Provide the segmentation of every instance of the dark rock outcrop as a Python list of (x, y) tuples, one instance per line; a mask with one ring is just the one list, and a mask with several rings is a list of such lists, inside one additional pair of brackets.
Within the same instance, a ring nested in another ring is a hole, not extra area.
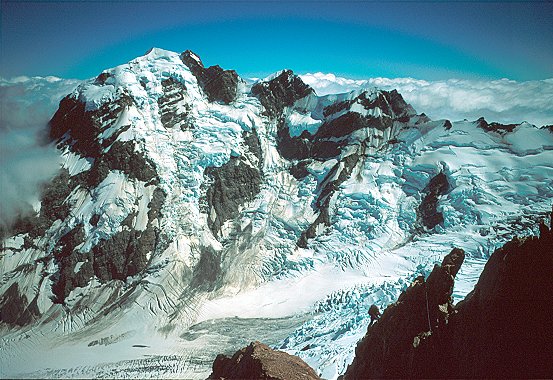
[(290, 70), (284, 70), (281, 74), (269, 81), (258, 83), (252, 86), (251, 93), (258, 98), (265, 109), (266, 116), (274, 117), (278, 117), (286, 107), (292, 106), (296, 101), (314, 93), (314, 90), (306, 84), (296, 75)]
[(248, 147), (248, 151), (254, 156), (257, 162), (257, 165), (260, 171), (262, 170), (263, 162), (263, 154), (261, 145), (258, 134), (256, 129), (252, 129), (250, 132), (244, 131), (242, 137), (246, 146)]
[(116, 123), (119, 115), (125, 107), (130, 106), (133, 102), (132, 98), (128, 95), (124, 93), (116, 100), (106, 103), (96, 110), (86, 110), (86, 105), (81, 101), (70, 95), (61, 100), (59, 107), (49, 123), (49, 137), (58, 143), (58, 147), (66, 145), (70, 147), (72, 151), (85, 157), (98, 158), (102, 153), (103, 149), (116, 139), (118, 135), (125, 130), (121, 128), (104, 141), (99, 136), (106, 130)]
[[(76, 252), (76, 248), (84, 242), (85, 235), (83, 226), (79, 225), (70, 231), (61, 238), (54, 249), (53, 253), (58, 265), (59, 270), (53, 277), (53, 282), (52, 291), (55, 296), (54, 303), (63, 303), (65, 299), (70, 292), (77, 287), (81, 287), (86, 285), (94, 273), (92, 266), (92, 258), (90, 253), (82, 253)], [(77, 271), (76, 270), (78, 263), (82, 263)]]
[[(167, 195), (160, 189), (156, 188), (148, 205), (148, 222), (145, 231), (138, 231), (132, 228), (125, 228), (108, 239), (100, 241), (92, 250), (94, 274), (102, 281), (119, 280), (125, 280), (128, 276), (132, 276), (141, 272), (147, 267), (149, 255), (157, 250), (159, 241), (159, 230), (155, 225), (154, 220), (159, 217), (163, 205)], [(130, 214), (131, 218), (135, 216)]]
[(437, 211), (437, 206), (439, 197), (447, 192), (449, 188), (449, 183), (446, 175), (442, 172), (440, 172), (430, 180), (430, 181), (423, 191), (424, 197), (418, 209), (418, 217), (420, 221), (426, 228), (431, 229), (440, 224), (444, 221), (442, 213)]
[(95, 187), (104, 180), (111, 171), (116, 170), (123, 172), (130, 178), (139, 180), (147, 183), (156, 184), (159, 182), (155, 164), (151, 160), (138, 150), (134, 141), (116, 141), (110, 146), (108, 151), (96, 159), (91, 169), (85, 175), (87, 179), (87, 183), (90, 188)]
[(260, 190), (261, 180), (260, 169), (251, 166), (241, 158), (232, 157), (227, 163), (220, 167), (210, 167), (205, 170), (205, 175), (211, 178), (213, 182), (207, 191), (206, 198), (208, 206), (208, 225), (216, 238), (220, 235), (221, 228), (226, 221), (237, 217), (241, 206), (247, 202), (253, 200)]
[(311, 160), (302, 160), (304, 161), (299, 161), (291, 166), (289, 170), (290, 174), (292, 174), (297, 180), (301, 180), (309, 175), (309, 172), (307, 168), (308, 166), (311, 162)]
[(153, 222), (159, 215), (166, 197), (165, 193), (157, 187), (148, 206), (148, 222), (145, 231), (138, 231), (132, 228), (132, 221), (137, 216), (133, 213), (122, 223), (123, 229), (106, 240), (102, 240), (88, 252), (80, 252), (79, 247), (84, 241), (85, 236), (83, 226), (79, 225), (62, 237), (54, 249), (53, 253), (59, 268), (58, 272), (53, 275), (53, 290), (55, 303), (64, 303), (66, 298), (73, 289), (85, 286), (94, 275), (102, 282), (114, 280), (124, 280), (143, 271), (147, 267), (149, 254), (157, 250), (159, 230)]
[(482, 117), (477, 120), (477, 125), (480, 129), (481, 128), (487, 132), (493, 132), (498, 133), (502, 135), (512, 132), (519, 124), (503, 124), (495, 122), (489, 123)]
[[(94, 161), (92, 168), (88, 171), (79, 175), (77, 181), (85, 182), (88, 188), (94, 187), (104, 180), (110, 170), (121, 170), (130, 177), (146, 182), (156, 182), (157, 176), (155, 164), (142, 153), (137, 150), (135, 141), (117, 141), (118, 136), (127, 130), (129, 126), (122, 126), (105, 138), (101, 138), (102, 133), (114, 125), (125, 108), (131, 105), (133, 101), (129, 95), (123, 93), (115, 100), (102, 105), (98, 110), (87, 111), (84, 103), (71, 96), (64, 98), (60, 103), (59, 108), (50, 121), (50, 138), (58, 143), (58, 147), (66, 146), (76, 154)], [(165, 119), (166, 127), (173, 121), (168, 114)], [(175, 85), (174, 81), (170, 83), (165, 85)]]
[[(190, 116), (191, 106), (188, 104), (184, 103), (184, 95), (187, 90), (185, 84), (171, 77), (169, 77), (161, 82), (163, 90), (163, 94), (157, 101), (159, 109), (161, 122), (165, 128), (169, 129), (178, 127), (182, 130), (193, 129), (193, 123)], [(185, 110), (181, 112), (177, 109), (178, 103), (183, 103), (181, 107)]]
[(13, 326), (23, 326), (28, 324), (39, 317), (40, 315), (37, 304), (36, 298), (31, 302), (29, 303), (26, 296), (20, 293), (18, 284), (15, 281), (5, 292), (0, 299), (0, 323), (7, 324)]
[(255, 379), (264, 380), (313, 380), (320, 379), (312, 368), (307, 365), (304, 361), (297, 357), (280, 351), (274, 350), (267, 346), (259, 342), (252, 342), (250, 345), (238, 351), (230, 358), (224, 355), (218, 355), (213, 364), (213, 370), (208, 380), (251, 380)]
[(371, 327), (357, 346), (355, 359), (344, 375), (344, 379), (384, 378), (550, 378), (553, 374), (552, 348), (553, 344), (553, 297), (553, 232), (542, 222), (539, 237), (515, 238), (493, 253), (485, 267), (475, 288), (464, 300), (453, 308), (451, 300), (453, 278), (462, 262), (462, 253), (456, 249), (444, 259), (441, 266), (437, 266), (427, 280), (419, 278), (399, 298), (397, 302), (387, 308), (379, 321)]
[(99, 85), (105, 85), (108, 80), (109, 79), (113, 77), (114, 76), (110, 73), (106, 72), (103, 72), (97, 76), (94, 82), (94, 84)]
[[(350, 109), (354, 103), (359, 103), (367, 110), (378, 108), (391, 119), (399, 121), (408, 121), (410, 117), (416, 116), (416, 112), (411, 105), (405, 102), (402, 96), (395, 90), (389, 91), (379, 91), (376, 97), (368, 96), (370, 94), (365, 91), (360, 94), (355, 98), (350, 100), (334, 103), (326, 107), (323, 111), (323, 115), (327, 117), (336, 113)], [(421, 118), (427, 118), (426, 114), (420, 114)]]
[(276, 77), (266, 82), (260, 82), (252, 86), (251, 93), (258, 98), (264, 108), (264, 114), (273, 119), (277, 119), (277, 149), (283, 158), (290, 160), (298, 159), (299, 160), (309, 158), (312, 148), (311, 136), (306, 132), (297, 137), (291, 137), (287, 126), (282, 115), (285, 108), (293, 106), (295, 102), (311, 94), (314, 94), (314, 90), (306, 84), (296, 75), (290, 70), (284, 70)]
[(238, 74), (233, 70), (225, 70), (217, 65), (205, 68), (202, 62), (197, 55), (189, 50), (181, 54), (181, 60), (188, 66), (192, 73), (197, 79), (200, 86), (208, 98), (210, 102), (221, 102), (228, 105), (236, 99), (239, 79)]
[(341, 138), (350, 134), (357, 130), (366, 128), (385, 129), (391, 127), (392, 119), (387, 118), (383, 119), (375, 117), (362, 115), (356, 112), (348, 112), (321, 125), (317, 133), (317, 138), (331, 138), (329, 137)]
[(426, 281), (421, 275), (406, 291), (401, 294), (397, 302), (387, 307), (378, 321), (370, 327), (366, 335), (358, 344), (354, 361), (348, 368), (344, 378), (349, 379), (378, 378), (388, 377), (405, 378), (411, 375), (410, 370), (413, 361), (412, 357), (415, 349), (415, 340), (420, 339), (419, 335), (432, 331), (445, 324), (452, 309), (451, 296), (454, 283), (454, 277), (458, 271), (464, 259), (464, 251), (455, 248), (450, 254), (445, 257), (441, 265), (436, 265)]
[(315, 207), (319, 210), (319, 214), (315, 221), (304, 231), (302, 233), (297, 243), (298, 246), (306, 249), (308, 240), (315, 237), (317, 228), (320, 225), (330, 226), (330, 202), (335, 192), (339, 189), (340, 185), (350, 177), (353, 170), (359, 161), (360, 158), (358, 154), (354, 153), (344, 158), (333, 167), (323, 182), (318, 196), (315, 202)]

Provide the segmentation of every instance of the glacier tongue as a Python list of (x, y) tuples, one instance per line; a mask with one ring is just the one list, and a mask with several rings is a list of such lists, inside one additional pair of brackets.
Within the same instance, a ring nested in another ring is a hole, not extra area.
[(471, 290), (491, 250), (512, 236), (531, 232), (538, 217), (550, 210), (553, 193), (553, 133), (526, 123), (509, 127), (479, 122), (432, 121), (416, 112), (396, 91), (359, 90), (344, 94), (319, 96), (288, 69), (249, 86), (231, 71), (212, 66), (207, 69), (193, 52), (179, 54), (156, 48), (83, 84), (62, 101), (51, 122), (51, 133), (63, 155), (62, 172), (45, 191), (38, 214), (22, 218), (2, 244), (0, 295), (16, 284), (15, 320), (3, 326), (0, 362), (4, 376), (94, 376), (107, 373), (123, 378), (125, 368), (135, 374), (154, 365), (142, 355), (159, 358), (160, 365), (151, 370), (152, 377), (205, 377), (215, 353), (235, 351), (238, 339), (255, 340), (265, 328), (283, 329), (268, 343), (302, 357), (326, 378), (336, 378), (349, 365), (356, 342), (367, 329), (367, 309), (373, 302), (385, 308), (416, 275), (425, 274), (455, 246), (467, 251), (467, 262), (457, 277), (454, 295), (458, 300)]

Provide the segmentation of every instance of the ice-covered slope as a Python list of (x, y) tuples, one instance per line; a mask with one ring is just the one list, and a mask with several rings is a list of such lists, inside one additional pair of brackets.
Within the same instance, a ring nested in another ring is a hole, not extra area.
[[(1, 366), (5, 375), (60, 376), (126, 375), (200, 377), (208, 374), (213, 352), (235, 352), (238, 339), (259, 339), (259, 332), (272, 328), (273, 344), (303, 357), (328, 379), (344, 371), (356, 341), (364, 332), (363, 310), (372, 302), (384, 304), (395, 297), (409, 278), (428, 269), (455, 245), (467, 251), (468, 270), (459, 274), (458, 296), (466, 295), (490, 251), (513, 234), (533, 227), (532, 219), (549, 210), (553, 188), (553, 133), (528, 124), (502, 125), (479, 120), (472, 122), (432, 121), (409, 106), (398, 92), (373, 89), (321, 96), (288, 69), (249, 86), (233, 71), (205, 66), (192, 51), (179, 54), (154, 48), (145, 55), (82, 84), (63, 101), (50, 123), (50, 135), (64, 156), (60, 175), (46, 188), (34, 215), (21, 216), (2, 246), (0, 287), (2, 319)], [(146, 354), (158, 358), (159, 367), (139, 358)], [(232, 317), (256, 318), (242, 325)]]

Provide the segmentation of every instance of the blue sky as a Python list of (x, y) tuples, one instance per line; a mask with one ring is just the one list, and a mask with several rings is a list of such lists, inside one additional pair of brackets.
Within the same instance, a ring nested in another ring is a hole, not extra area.
[(553, 2), (396, 1), (392, 2), (366, 1), (221, 1), (61, 1), (2, 1), (1, 18), (0, 76), (7, 77), (22, 75), (51, 75), (84, 79), (143, 54), (152, 46), (178, 51), (192, 49), (200, 55), (207, 65), (216, 64), (237, 70), (241, 76), (263, 76), (285, 67), (300, 73), (320, 71), (358, 78), (379, 76), (392, 77), (411, 77), (430, 80), (452, 78), (508, 78), (518, 80), (553, 78)]

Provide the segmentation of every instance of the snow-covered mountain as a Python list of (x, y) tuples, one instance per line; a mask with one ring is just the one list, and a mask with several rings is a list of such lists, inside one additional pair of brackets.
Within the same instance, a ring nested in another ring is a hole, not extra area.
[(287, 69), (252, 84), (220, 66), (204, 67), (199, 57), (190, 51), (179, 54), (154, 48), (142, 57), (101, 73), (97, 78), (84, 82), (62, 100), (50, 123), (50, 135), (62, 155), (61, 170), (44, 191), (33, 212), (20, 216), (2, 243), (0, 287), (1, 334), (0, 363), (2, 376), (51, 377), (98, 376), (121, 377), (207, 377), (215, 353), (235, 351), (245, 341), (262, 340), (303, 358), (325, 378), (334, 378), (345, 371), (356, 343), (366, 330), (366, 310), (372, 302), (382, 306), (395, 298), (413, 276), (426, 272), (455, 246), (465, 249), (468, 258), (456, 281), (455, 298), (468, 294), (493, 249), (515, 234), (530, 233), (536, 219), (550, 211), (553, 192), (553, 131), (526, 123), (505, 125), (482, 120), (468, 121), (431, 120), (407, 104), (400, 93), (372, 88), (322, 96)]

